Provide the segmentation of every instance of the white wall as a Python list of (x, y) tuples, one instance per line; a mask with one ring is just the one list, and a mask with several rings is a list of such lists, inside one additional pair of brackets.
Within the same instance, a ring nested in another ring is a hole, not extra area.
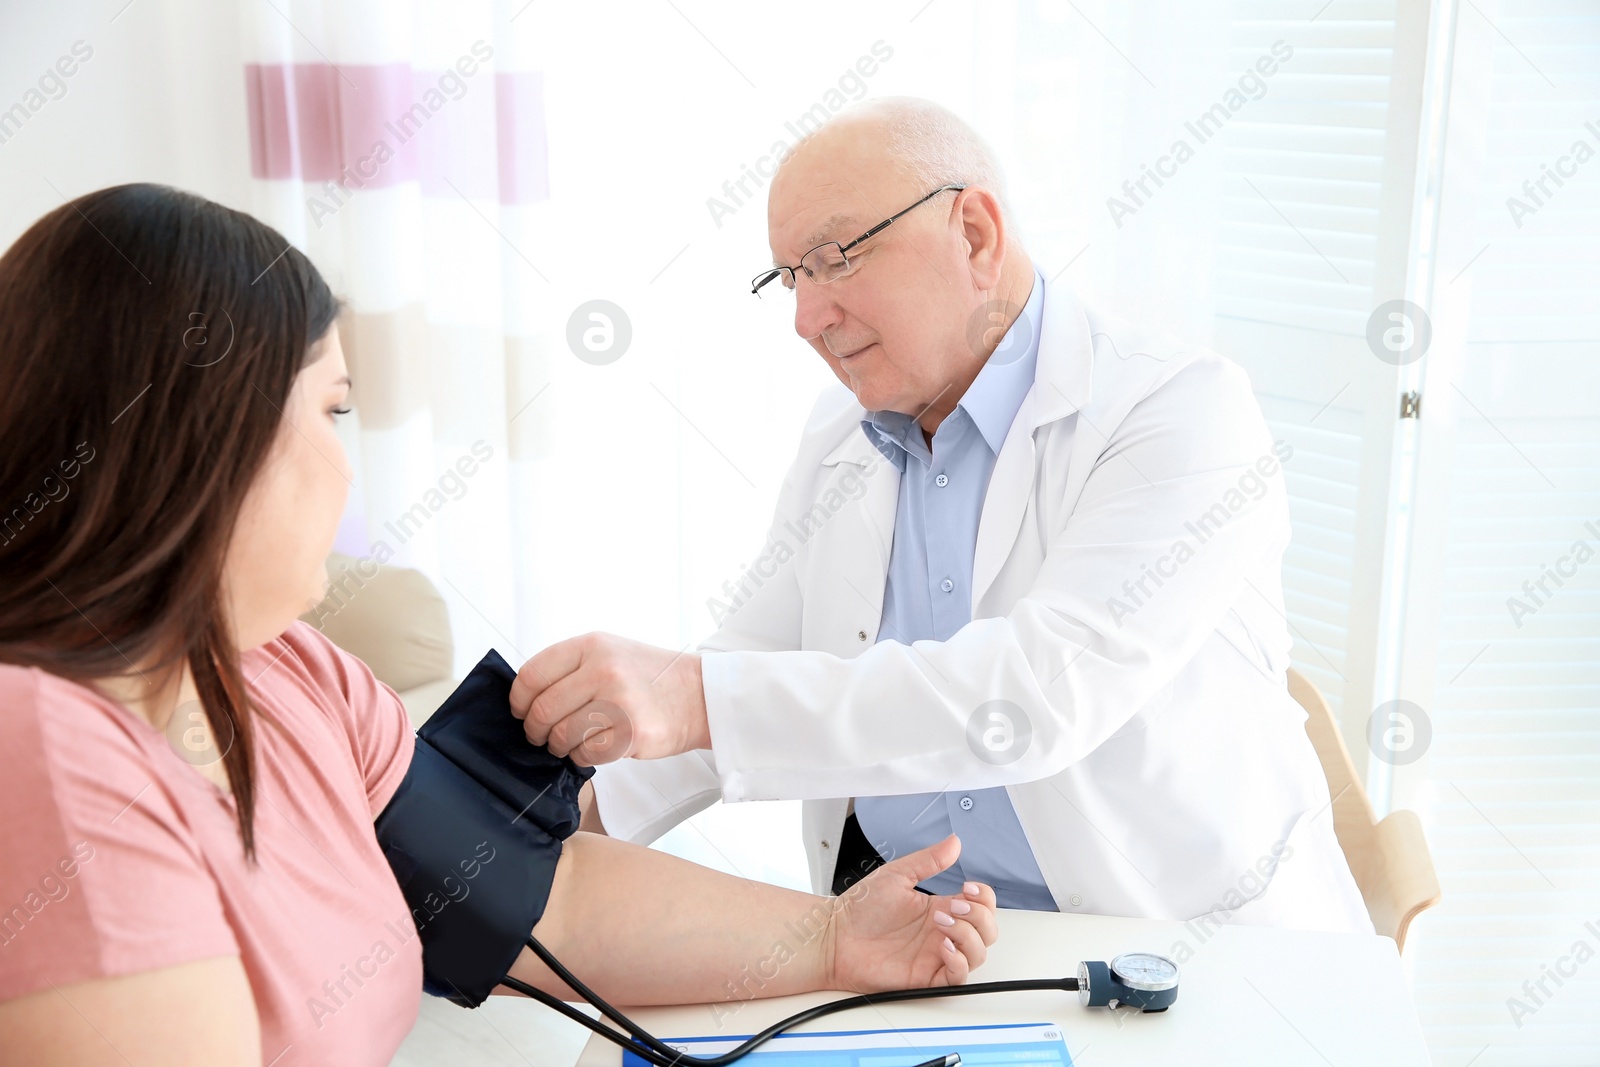
[(92, 190), (129, 181), (157, 181), (181, 186), (239, 208), (246, 202), (248, 163), (246, 131), (239, 119), (244, 113), (244, 82), (237, 65), (239, 34), (231, 5), (183, 0), (144, 0), (85, 3), (74, 0), (46, 5), (7, 0), (0, 15), (0, 110), (25, 101), (44, 73), (79, 40), (93, 53), (65, 83), (58, 99), (50, 99), (0, 146), (0, 248), (8, 245), (39, 216), (70, 198)]

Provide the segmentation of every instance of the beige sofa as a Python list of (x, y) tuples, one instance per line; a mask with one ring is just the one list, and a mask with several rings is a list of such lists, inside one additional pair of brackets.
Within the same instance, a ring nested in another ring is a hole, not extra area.
[(458, 681), (453, 675), (453, 645), (446, 603), (430, 580), (419, 571), (336, 554), (328, 558), (329, 594), (316, 608), (301, 617), (341, 647), (364, 661), (378, 678), (396, 691), (404, 703), (414, 728), (420, 726), (454, 689)]

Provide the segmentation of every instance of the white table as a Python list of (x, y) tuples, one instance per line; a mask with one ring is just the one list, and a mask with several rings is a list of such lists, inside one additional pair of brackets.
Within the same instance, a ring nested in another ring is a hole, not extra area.
[[(1347, 1067), (1428, 1065), (1430, 1061), (1394, 942), (1385, 937), (1302, 932), (1238, 926), (1195, 929), (1178, 922), (1003, 910), (1000, 939), (971, 981), (1075, 975), (1080, 959), (1105, 959), (1127, 951), (1150, 951), (1176, 958), (1179, 941), (1188, 945), (1193, 955), (1182, 966), (1178, 1002), (1164, 1014), (1080, 1008), (1076, 993), (1006, 993), (855, 1009), (809, 1023), (800, 1030), (878, 1029), (1018, 1022), (1061, 1023), (1074, 1064), (1092, 1067), (1138, 1064)], [(818, 993), (746, 1002), (729, 1018), (726, 1005), (636, 1009), (626, 1013), (659, 1037), (747, 1035), (805, 1007), (848, 994)], [(617, 1067), (621, 1054), (617, 1046), (594, 1035), (584, 1049), (578, 1067)]]

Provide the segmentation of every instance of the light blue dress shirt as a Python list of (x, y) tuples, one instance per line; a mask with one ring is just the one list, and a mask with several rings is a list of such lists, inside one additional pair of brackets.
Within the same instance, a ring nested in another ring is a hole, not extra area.
[[(878, 641), (947, 640), (971, 620), (973, 567), (980, 513), (998, 453), (1035, 376), (1045, 283), (1036, 268), (1032, 290), (1023, 310), (951, 414), (942, 421), (929, 444), (911, 416), (893, 412), (869, 412), (862, 430), (902, 474)], [(855, 815), (868, 841), (886, 858), (900, 856), (938, 842), (953, 831), (961, 837), (962, 853), (955, 866), (921, 884), (938, 894), (956, 894), (965, 879), (992, 884), (1000, 907), (1058, 911), (1004, 787), (855, 799)]]

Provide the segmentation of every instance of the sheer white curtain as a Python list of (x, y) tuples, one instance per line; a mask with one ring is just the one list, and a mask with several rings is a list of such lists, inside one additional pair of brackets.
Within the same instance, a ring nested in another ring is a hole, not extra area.
[(526, 594), (530, 534), (518, 498), (520, 465), (540, 448), (540, 419), (517, 414), (549, 379), (536, 326), (528, 312), (546, 299), (535, 262), (538, 217), (549, 201), (542, 76), (497, 24), (492, 6), (366, 3), (358, 0), (305, 0), (282, 5), (247, 5), (243, 10), (254, 210), (311, 255), (349, 306), (340, 328), (354, 383), (355, 420), (347, 440), (358, 474), (337, 547), (351, 555), (418, 567), (431, 575), (450, 604), (461, 670), (497, 642), (509, 657), (517, 647), (517, 604)]

